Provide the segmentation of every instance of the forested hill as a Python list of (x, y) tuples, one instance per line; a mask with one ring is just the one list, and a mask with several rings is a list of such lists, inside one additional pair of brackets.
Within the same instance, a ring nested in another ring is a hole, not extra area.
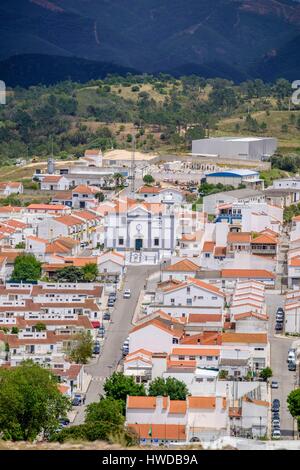
[[(268, 80), (286, 76), (290, 79), (292, 58), (295, 51), (289, 47), (300, 33), (300, 3), (292, 0), (85, 0), (1, 0), (0, 7), (1, 22), (0, 41), (0, 59), (4, 60), (16, 55), (22, 55), (24, 70), (28, 59), (34, 74), (33, 64), (28, 54), (38, 54), (68, 57), (76, 57), (151, 73), (161, 72), (198, 73), (207, 77), (223, 77), (238, 81), (261, 76)], [(66, 68), (75, 76), (76, 70), (67, 62)], [(82, 62), (83, 75), (92, 69)], [(300, 75), (299, 60), (292, 71)], [(25, 76), (25, 72), (20, 72), (20, 81)], [(96, 65), (92, 73), (98, 73)]]

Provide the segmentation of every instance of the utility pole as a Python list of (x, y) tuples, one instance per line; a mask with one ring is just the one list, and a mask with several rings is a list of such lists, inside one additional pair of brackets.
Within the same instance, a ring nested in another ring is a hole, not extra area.
[(132, 144), (132, 149), (131, 168), (131, 191), (133, 196), (135, 193), (135, 169), (136, 171), (135, 163), (135, 159), (136, 141), (136, 137), (137, 136), (133, 135)]

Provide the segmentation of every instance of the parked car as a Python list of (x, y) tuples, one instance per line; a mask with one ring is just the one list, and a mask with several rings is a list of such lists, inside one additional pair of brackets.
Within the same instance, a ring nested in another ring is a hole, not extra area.
[(109, 295), (109, 299), (113, 299), (111, 300), (116, 301), (116, 297), (117, 299), (116, 293), (110, 293)]
[(122, 352), (123, 356), (126, 356), (129, 352), (129, 339), (127, 338), (124, 342), (122, 346)]
[(109, 308), (114, 307), (115, 301), (114, 300), (109, 298), (107, 304), (107, 305)]
[(272, 426), (273, 428), (280, 427), (280, 419), (278, 419), (272, 418)]
[(278, 399), (274, 399), (272, 403), (272, 412), (279, 412), (280, 408), (280, 401)]
[(103, 320), (108, 320), (109, 321), (111, 317), (109, 312), (105, 312), (103, 315)]
[(275, 326), (275, 330), (278, 331), (282, 331), (283, 327), (283, 323), (276, 322)]
[(272, 439), (280, 439), (281, 437), (281, 433), (280, 429), (274, 429), (272, 432)]
[(75, 395), (72, 401), (72, 405), (75, 406), (80, 406), (84, 404), (85, 402), (85, 396), (80, 394), (75, 394)]
[(294, 361), (288, 361), (288, 370), (291, 371), (296, 371), (296, 362)]
[(289, 349), (288, 353), (288, 357), (287, 361), (294, 361), (295, 363), (296, 359), (296, 350), (291, 348), (292, 349)]
[(100, 344), (95, 344), (93, 350), (93, 354), (100, 354), (101, 348), (100, 349)]
[(284, 315), (277, 314), (276, 317), (276, 322), (281, 323), (285, 322), (284, 321)]
[(273, 412), (272, 416), (272, 420), (275, 419), (280, 419), (280, 415), (279, 412)]
[(271, 383), (271, 388), (274, 389), (278, 389), (279, 387), (279, 385), (277, 381), (273, 380)]
[(65, 427), (69, 425), (70, 424), (70, 420), (67, 418), (60, 418), (59, 420), (59, 424), (61, 427)]
[(123, 294), (123, 298), (127, 299), (131, 297), (131, 293), (130, 289), (126, 289)]
[(277, 315), (279, 313), (284, 314), (284, 309), (282, 307), (278, 307), (277, 310)]
[(105, 328), (104, 326), (100, 326), (98, 330), (98, 332), (99, 336), (104, 337), (105, 333)]

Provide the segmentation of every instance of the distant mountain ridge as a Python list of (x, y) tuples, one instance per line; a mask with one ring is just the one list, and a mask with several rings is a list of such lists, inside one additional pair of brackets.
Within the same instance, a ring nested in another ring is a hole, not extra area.
[[(32, 54), (45, 55), (84, 59), (113, 65), (117, 64), (122, 67), (152, 73), (163, 71), (176, 73), (181, 70), (190, 73), (200, 73), (206, 76), (221, 76), (239, 81), (247, 78), (262, 77), (268, 80), (297, 73), (300, 78), (300, 67), (298, 61), (294, 67), (286, 65), (294, 60), (295, 51), (290, 49), (300, 34), (300, 3), (293, 0), (1, 0), (0, 7), (1, 22), (0, 39), (0, 60), (4, 61), (14, 56), (23, 56), (18, 62), (28, 69), (27, 60), (33, 68)], [(281, 58), (276, 63), (275, 57)]]

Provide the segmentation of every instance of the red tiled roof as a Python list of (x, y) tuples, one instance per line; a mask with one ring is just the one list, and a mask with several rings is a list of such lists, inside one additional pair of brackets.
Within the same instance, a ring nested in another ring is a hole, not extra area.
[(206, 241), (203, 246), (203, 247), (202, 251), (206, 253), (213, 253), (215, 245), (215, 242), (210, 241)]
[(275, 274), (274, 274), (269, 271), (261, 269), (252, 269), (254, 270), (248, 269), (225, 269), (221, 270), (221, 277), (224, 278), (253, 278), (266, 279), (275, 279)]
[(128, 427), (136, 432), (140, 439), (149, 439), (172, 440), (180, 440), (185, 441), (186, 437), (185, 426), (177, 424), (128, 424)]

